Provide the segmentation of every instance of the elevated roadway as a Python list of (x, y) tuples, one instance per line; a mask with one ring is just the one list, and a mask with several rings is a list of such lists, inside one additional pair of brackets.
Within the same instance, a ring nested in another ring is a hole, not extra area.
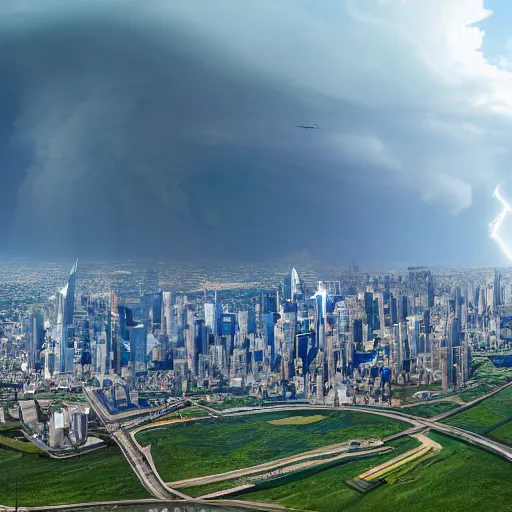
[[(355, 405), (357, 406), (346, 406), (337, 410), (358, 411), (377, 415), (404, 422), (410, 423), (412, 427), (398, 434), (390, 437), (394, 438), (409, 434), (422, 428), (427, 428), (458, 439), (463, 440), (473, 445), (490, 451), (512, 463), (512, 448), (496, 441), (491, 440), (483, 436), (449, 425), (439, 422), (437, 418), (427, 419), (392, 410), (387, 410), (369, 406)], [(259, 408), (253, 411), (248, 411), (246, 407), (238, 411), (234, 409), (227, 411), (217, 411), (217, 414), (230, 416), (270, 412), (268, 411), (307, 410), (336, 410), (332, 407), (321, 405), (281, 405), (274, 407)], [(471, 406), (476, 404), (497, 393), (512, 384), (508, 383), (507, 385), (503, 386), (472, 402)], [(461, 412), (462, 407), (455, 410)]]
[[(441, 423), (439, 419), (447, 416), (441, 415), (435, 418), (427, 419), (392, 410), (385, 410), (370, 406), (348, 406), (338, 409), (323, 405), (290, 404), (258, 408), (243, 408), (220, 411), (192, 402), (197, 406), (216, 416), (239, 416), (262, 413), (295, 410), (324, 410), (355, 411), (371, 414), (409, 423), (410, 427), (384, 440), (388, 440), (405, 435), (411, 435), (423, 429), (429, 429), (464, 441), (500, 456), (512, 463), (512, 448), (474, 433), (449, 425)], [(90, 388), (84, 388), (84, 393), (91, 407), (119, 446), (134, 471), (143, 485), (153, 496), (159, 500), (179, 499), (190, 500), (190, 498), (163, 482), (153, 463), (149, 446), (143, 448), (136, 441), (133, 436), (116, 421), (116, 416), (110, 414)], [(468, 403), (452, 412), (454, 414), (473, 406), (498, 393), (512, 384), (512, 381)], [(222, 501), (223, 505), (227, 507), (227, 502)], [(252, 470), (246, 467), (243, 471)], [(247, 506), (248, 502), (240, 502)], [(275, 510), (275, 505), (269, 509)], [(236, 504), (236, 500), (230, 503)]]
[(126, 507), (126, 510), (132, 510), (132, 507), (147, 507), (156, 512), (164, 512), (164, 510), (171, 510), (174, 512), (223, 512), (228, 508), (234, 511), (285, 511), (290, 510), (281, 505), (237, 500), (212, 501), (199, 499), (195, 500), (169, 500), (141, 499), (139, 500), (125, 500), (69, 504), (33, 507), (10, 507), (0, 506), (0, 510), (11, 512), (43, 512), (57, 511), (80, 512), (90, 509), (92, 511), (96, 509), (102, 511), (107, 507), (113, 508)]
[(113, 440), (117, 443), (128, 462), (142, 484), (155, 498), (162, 500), (177, 499), (175, 498), (187, 499), (187, 496), (166, 486), (160, 477), (154, 466), (150, 453), (150, 445), (145, 450), (141, 450), (139, 445), (135, 442), (127, 431), (114, 421), (114, 417), (107, 411), (95, 393), (89, 388), (84, 387), (84, 394), (91, 408), (104, 425)]
[(232, 480), (249, 476), (262, 474), (289, 467), (298, 463), (304, 463), (314, 461), (317, 463), (323, 463), (332, 460), (341, 455), (358, 456), (375, 454), (391, 449), (384, 446), (383, 442), (366, 443), (358, 450), (349, 450), (348, 442), (345, 442), (316, 449), (254, 466), (217, 474), (171, 482), (168, 484), (174, 488), (180, 488), (210, 484), (228, 480)]

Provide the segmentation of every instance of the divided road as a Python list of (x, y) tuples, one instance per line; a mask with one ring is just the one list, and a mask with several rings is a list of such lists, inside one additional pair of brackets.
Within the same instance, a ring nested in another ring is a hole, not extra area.
[(356, 455), (361, 454), (371, 454), (378, 453), (385, 448), (383, 442), (365, 443), (365, 450), (349, 450), (348, 442), (332, 445), (326, 446), (298, 454), (254, 466), (244, 468), (221, 473), (171, 482), (168, 485), (174, 488), (180, 488), (203, 485), (255, 475), (277, 470), (298, 463), (303, 463), (312, 461), (321, 462), (326, 462), (331, 460), (342, 454)]
[(87, 400), (92, 409), (105, 426), (111, 437), (119, 446), (128, 462), (144, 487), (155, 497), (162, 500), (176, 499), (177, 498), (186, 499), (189, 497), (166, 486), (155, 469), (150, 458), (150, 446), (146, 451), (141, 451), (138, 446), (128, 433), (118, 424), (113, 421), (113, 417), (108, 412), (93, 391), (89, 388), (84, 387), (84, 393)]
[(465, 403), (458, 408), (442, 413), (432, 418), (435, 421), (440, 421), (448, 417), (452, 416), (472, 407), (489, 398), (499, 393), (508, 387), (512, 386), (512, 381), (510, 381), (469, 402)]
[[(124, 428), (116, 421), (116, 417), (109, 413), (92, 390), (84, 387), (84, 394), (92, 409), (107, 429), (112, 438), (120, 447), (125, 457), (143, 485), (154, 497), (160, 500), (178, 499), (189, 500), (192, 498), (170, 487), (162, 480), (155, 467), (150, 452), (150, 446), (141, 447), (128, 430)], [(488, 450), (512, 462), (512, 448), (474, 433), (449, 425), (442, 424), (438, 420), (447, 416), (443, 415), (430, 419), (421, 418), (397, 411), (378, 409), (371, 406), (349, 406), (337, 410), (356, 411), (377, 415), (408, 423), (412, 426), (391, 438), (415, 433), (422, 429), (429, 429), (467, 442), (478, 447)], [(322, 405), (283, 405), (254, 409), (241, 408), (237, 410), (219, 411), (193, 403), (212, 414), (219, 416), (227, 415), (232, 416), (270, 412), (294, 410), (334, 410), (333, 407)], [(498, 388), (450, 413), (454, 414), (472, 406), (499, 392), (512, 384), (512, 382)], [(224, 480), (225, 475), (212, 475), (207, 477), (191, 480), (212, 480)], [(232, 473), (248, 474), (257, 468), (253, 467), (238, 470)], [(179, 487), (186, 482), (175, 482)]]
[[(438, 421), (437, 418), (427, 419), (396, 411), (379, 409), (372, 406), (347, 406), (337, 410), (354, 411), (358, 411), (387, 417), (398, 421), (407, 422), (413, 425), (413, 427), (393, 437), (398, 437), (404, 435), (421, 427), (430, 429), (458, 439), (461, 439), (474, 445), (492, 452), (512, 462), (512, 448), (496, 441), (491, 440), (483, 436), (449, 425), (444, 424)], [(240, 415), (260, 413), (275, 411), (298, 410), (334, 410), (333, 407), (322, 405), (281, 405), (273, 407), (269, 406), (253, 411), (247, 411), (247, 408), (242, 408), (239, 413), (232, 409), (229, 413), (217, 411), (221, 414), (236, 415)], [(494, 391), (470, 403), (477, 403), (511, 385), (511, 382), (497, 390), (492, 390)], [(461, 412), (460, 408), (456, 410)]]

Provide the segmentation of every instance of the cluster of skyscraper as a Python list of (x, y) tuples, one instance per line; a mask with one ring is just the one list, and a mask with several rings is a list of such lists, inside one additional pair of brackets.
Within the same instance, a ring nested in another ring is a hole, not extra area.
[(436, 297), (432, 272), (423, 267), (410, 267), (407, 276), (394, 275), (372, 276), (352, 273), (342, 281), (317, 282), (316, 290), (310, 291), (294, 268), (284, 276), (275, 290), (254, 293), (237, 311), (229, 311), (215, 295), (211, 301), (206, 290), (198, 295), (161, 291), (134, 298), (118, 298), (114, 292), (84, 296), (75, 302), (75, 287), (77, 268), (75, 263), (65, 287), (54, 296), (52, 313), (43, 328), (43, 316), (37, 312), (29, 318), (29, 365), (35, 369), (42, 362), (46, 379), (54, 379), (60, 375), (91, 373), (102, 378), (124, 377), (131, 387), (158, 374), (157, 385), (178, 394), (196, 389), (240, 389), (262, 397), (301, 397), (323, 401), (372, 403), (391, 400), (391, 386), (395, 384), (441, 382), (445, 391), (464, 385), (469, 378), (470, 350), (500, 346), (509, 341), (506, 321), (512, 319), (502, 307), (504, 297), (498, 272), (493, 282), (475, 286), (471, 283), (448, 290), (439, 285)]

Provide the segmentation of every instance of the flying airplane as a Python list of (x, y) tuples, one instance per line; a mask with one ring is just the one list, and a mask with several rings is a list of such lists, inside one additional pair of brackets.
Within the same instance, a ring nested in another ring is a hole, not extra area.
[(309, 124), (307, 125), (297, 125), (297, 127), (304, 129), (320, 129), (320, 127), (316, 124)]

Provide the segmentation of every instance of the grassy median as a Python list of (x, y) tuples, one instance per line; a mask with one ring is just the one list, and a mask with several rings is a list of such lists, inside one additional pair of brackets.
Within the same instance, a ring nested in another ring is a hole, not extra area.
[(512, 387), (508, 387), (499, 393), (464, 411), (452, 417), (445, 420), (444, 423), (468, 430), (477, 433), (485, 435), (494, 431), (493, 437), (499, 438), (499, 428), (512, 420)]
[(389, 478), (387, 483), (372, 490), (365, 494), (361, 494), (347, 486), (345, 481), (376, 465), (376, 459), (355, 462), (324, 471), (308, 478), (294, 481), (278, 487), (245, 494), (241, 499), (277, 503), (290, 508), (323, 512), (366, 512), (370, 511), (393, 512), (404, 510), (411, 512), (423, 512), (437, 510), (448, 510), (452, 512), (483, 511), (491, 508), (498, 511), (510, 509), (510, 464), (504, 460), (487, 452), (438, 434), (429, 434), (431, 438), (443, 446), (443, 450), (403, 469)]
[[(317, 448), (347, 441), (353, 439), (378, 439), (405, 429), (409, 424), (375, 415), (355, 412), (335, 411), (320, 411), (323, 418), (319, 421), (319, 411), (269, 412), (204, 420), (189, 424), (178, 424), (142, 431), (137, 436), (137, 440), (143, 445), (151, 444), (153, 457), (157, 468), (164, 480), (168, 482), (183, 479), (208, 475), (244, 468), (300, 453)], [(277, 420), (285, 420), (288, 424), (271, 424)], [(314, 418), (315, 423), (306, 423), (308, 418)]]

